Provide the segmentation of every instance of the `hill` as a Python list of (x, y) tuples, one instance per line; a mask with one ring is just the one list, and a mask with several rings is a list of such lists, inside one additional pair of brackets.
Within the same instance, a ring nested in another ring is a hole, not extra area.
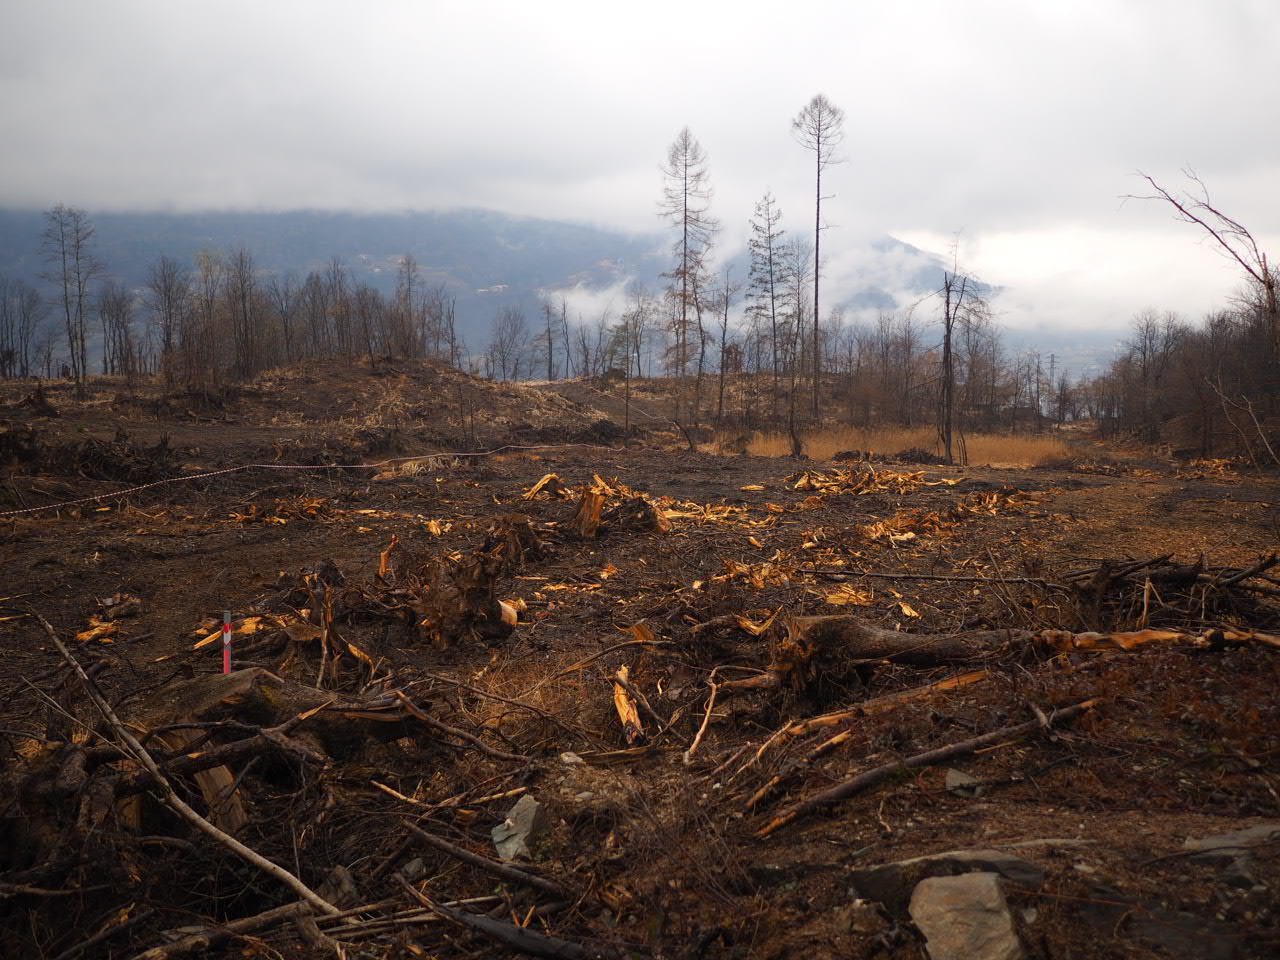
[[(145, 284), (151, 264), (162, 254), (189, 263), (198, 251), (249, 250), (259, 270), (303, 276), (340, 258), (355, 279), (388, 293), (394, 289), (399, 258), (414, 255), (426, 284), (444, 284), (457, 298), (458, 316), (465, 335), (486, 335), (490, 321), (503, 307), (516, 306), (534, 318), (545, 292), (618, 290), (633, 279), (656, 289), (669, 265), (669, 238), (658, 233), (632, 234), (579, 223), (513, 216), (487, 209), (390, 213), (355, 213), (312, 210), (281, 212), (90, 212), (96, 230), (95, 249), (111, 275), (136, 288)], [(828, 304), (842, 304), (853, 316), (904, 307), (941, 286), (944, 259), (884, 234), (854, 248), (825, 266)], [(40, 211), (0, 209), (0, 275), (41, 285), (45, 265), (39, 248), (44, 218)], [(748, 275), (749, 264), (745, 250), (720, 250), (740, 281)]]

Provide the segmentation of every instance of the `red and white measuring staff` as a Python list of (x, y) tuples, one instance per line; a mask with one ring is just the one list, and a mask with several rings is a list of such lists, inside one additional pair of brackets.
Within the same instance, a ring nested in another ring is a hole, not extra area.
[(222, 630), (223, 673), (228, 675), (231, 671), (232, 655), (232, 635), (231, 610), (224, 610), (224, 614)]

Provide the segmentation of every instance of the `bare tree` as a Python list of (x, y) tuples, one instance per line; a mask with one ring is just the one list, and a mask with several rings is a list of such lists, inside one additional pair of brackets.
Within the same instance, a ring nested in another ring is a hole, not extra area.
[(358, 283), (350, 299), (354, 323), (362, 338), (365, 352), (371, 363), (380, 350), (385, 350), (387, 341), (384, 335), (387, 327), (387, 303), (379, 291), (365, 283)]
[(240, 248), (228, 260), (224, 274), (224, 292), (228, 307), (232, 338), (232, 375), (241, 379), (247, 378), (258, 372), (262, 365), (259, 347), (260, 326), (258, 312), (257, 280), (253, 258), (248, 249)]
[(91, 245), (96, 232), (85, 210), (60, 204), (44, 213), (46, 227), (42, 237), (42, 245), (48, 269), (44, 276), (57, 288), (57, 301), (62, 309), (69, 352), (71, 373), (76, 385), (77, 396), (84, 395), (84, 381), (87, 374), (87, 321), (90, 308), (90, 286), (103, 272), (102, 265), (93, 254)]
[(328, 291), (328, 303), (334, 340), (338, 355), (349, 356), (355, 353), (355, 347), (351, 318), (351, 308), (348, 272), (345, 264), (340, 256), (335, 255), (330, 260), (325, 269), (325, 281)]
[(334, 344), (330, 321), (330, 289), (319, 274), (313, 271), (304, 280), (300, 294), (301, 309), (305, 325), (306, 344), (302, 354), (309, 357), (328, 356), (333, 354)]
[(188, 302), (190, 290), (190, 274), (181, 264), (167, 256), (162, 256), (150, 267), (144, 303), (151, 316), (151, 323), (159, 335), (161, 372), (165, 383), (172, 386), (174, 375), (175, 351)]
[(567, 300), (563, 295), (560, 300), (560, 329), (565, 360), (564, 376), (568, 379), (576, 377), (571, 344), (570, 327), (567, 314)]
[(393, 355), (398, 353), (405, 357), (421, 355), (425, 348), (426, 323), (424, 314), (426, 302), (421, 290), (421, 270), (413, 254), (405, 254), (398, 263), (396, 295), (393, 308), (389, 313), (390, 328), (386, 335), (387, 351)]
[(556, 370), (555, 359), (555, 346), (557, 327), (557, 319), (550, 300), (543, 300), (542, 307), (544, 328), (537, 341), (537, 350), (539, 358), (545, 362), (546, 381), (554, 381)]
[(491, 374), (495, 374), (500, 380), (518, 379), (521, 365), (528, 340), (527, 324), (523, 311), (515, 307), (504, 307), (495, 319), (492, 334), (487, 353), (491, 364)]
[(450, 293), (444, 284), (437, 284), (424, 296), (424, 307), (420, 315), (425, 326), (422, 337), (424, 344), (430, 341), (432, 355), (446, 360), (450, 365), (461, 369), (466, 349), (457, 331), (456, 312), (456, 296)]
[(27, 377), (31, 375), (34, 357), (32, 347), (34, 335), (46, 315), (47, 305), (38, 291), (21, 280), (13, 281), (0, 277), (0, 377)]
[(96, 306), (103, 332), (103, 374), (123, 374), (131, 379), (137, 372), (135, 346), (132, 329), (133, 319), (133, 295), (122, 283), (112, 280), (103, 281), (99, 289)]
[(711, 190), (705, 152), (686, 125), (669, 147), (667, 159), (663, 166), (664, 186), (659, 213), (675, 227), (678, 235), (674, 245), (675, 266), (667, 276), (671, 279), (670, 293), (674, 306), (671, 325), (674, 341), (671, 365), (677, 376), (684, 376), (691, 356), (689, 311), (696, 305), (698, 277), (718, 224), (708, 213)]
[(208, 390), (218, 382), (221, 376), (220, 363), (222, 359), (218, 350), (219, 336), (220, 293), (224, 271), (221, 255), (215, 251), (201, 250), (195, 254), (195, 272), (191, 288), (191, 309), (187, 311), (180, 341), (185, 371), (185, 381), (188, 387)]
[(733, 364), (730, 351), (730, 311), (735, 297), (741, 289), (741, 284), (732, 282), (730, 269), (725, 267), (722, 282), (713, 299), (719, 322), (718, 339), (718, 387), (716, 421), (718, 427), (723, 425), (726, 378)]
[(296, 276), (291, 272), (287, 272), (282, 276), (272, 276), (268, 281), (266, 287), (267, 302), (276, 322), (282, 342), (284, 362), (291, 363), (297, 358), (297, 332), (296, 327), (300, 296)]
[(785, 279), (781, 246), (785, 232), (780, 226), (782, 213), (771, 193), (767, 192), (755, 207), (754, 216), (750, 222), (751, 234), (748, 243), (750, 258), (750, 271), (748, 281), (748, 316), (761, 322), (768, 321), (773, 380), (772, 415), (776, 418), (781, 373), (780, 358), (779, 304)]
[(820, 352), (819, 346), (820, 288), (820, 238), (823, 227), (821, 213), (822, 201), (834, 197), (822, 195), (822, 176), (826, 167), (839, 161), (835, 153), (844, 136), (843, 131), (844, 112), (826, 98), (824, 94), (815, 95), (792, 121), (792, 133), (799, 143), (815, 155), (815, 213), (813, 287), (813, 332), (812, 355), (814, 388), (812, 413), (816, 423), (819, 414)]
[(1200, 227), (1216, 242), (1220, 250), (1244, 270), (1252, 289), (1252, 305), (1262, 314), (1269, 328), (1273, 349), (1280, 358), (1280, 271), (1273, 265), (1248, 229), (1213, 205), (1206, 184), (1190, 169), (1183, 172), (1192, 185), (1191, 189), (1180, 194), (1171, 193), (1148, 175), (1141, 174), (1156, 193), (1133, 199), (1162, 200), (1174, 207), (1178, 219)]
[[(958, 329), (969, 329), (985, 323), (987, 316), (987, 304), (981, 293), (981, 285), (973, 278), (958, 271), (954, 250), (951, 270), (944, 269), (943, 282), (939, 295), (942, 301), (943, 313), (942, 317), (943, 333), (939, 397), (938, 432), (947, 464), (955, 464), (956, 374), (955, 357), (955, 335)], [(961, 461), (967, 460), (962, 452)]]

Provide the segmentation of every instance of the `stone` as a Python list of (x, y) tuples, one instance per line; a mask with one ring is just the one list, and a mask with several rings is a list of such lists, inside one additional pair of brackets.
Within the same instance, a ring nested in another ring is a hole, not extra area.
[(945, 780), (945, 786), (948, 791), (959, 796), (974, 798), (981, 797), (986, 791), (981, 781), (974, 777), (962, 771), (954, 769), (947, 769)]
[(418, 857), (406, 862), (399, 872), (407, 880), (411, 882), (416, 882), (425, 878), (427, 873), (425, 859)]
[(338, 865), (331, 870), (316, 892), (323, 898), (336, 906), (346, 908), (360, 903), (360, 895), (353, 875), (348, 868)]
[(495, 847), (500, 857), (506, 861), (520, 857), (533, 858), (529, 845), (545, 828), (546, 816), (544, 808), (532, 795), (526, 794), (513, 805), (504, 821), (492, 829), (491, 834)]
[(1219, 875), (1219, 880), (1230, 886), (1242, 889), (1253, 889), (1257, 884), (1257, 880), (1251, 870), (1252, 865), (1252, 857), (1241, 857), (1232, 861)]
[(1257, 826), (1234, 832), (1197, 838), (1188, 838), (1183, 845), (1186, 851), (1197, 851), (1188, 858), (1193, 862), (1212, 864), (1229, 864), (1238, 859), (1249, 855), (1255, 847), (1276, 840), (1280, 840), (1280, 824), (1272, 823)]
[(900, 915), (906, 910), (914, 889), (924, 878), (949, 877), (978, 872), (994, 873), (1025, 887), (1037, 887), (1044, 881), (1045, 871), (1039, 866), (1005, 851), (990, 849), (969, 849), (944, 852), (853, 871), (851, 875), (852, 882), (862, 897), (880, 902), (893, 914)]
[(912, 893), (909, 908), (911, 918), (926, 938), (926, 949), (931, 960), (1023, 960), (1024, 950), (1016, 933), (998, 873), (981, 872), (949, 877), (932, 877), (921, 881)]

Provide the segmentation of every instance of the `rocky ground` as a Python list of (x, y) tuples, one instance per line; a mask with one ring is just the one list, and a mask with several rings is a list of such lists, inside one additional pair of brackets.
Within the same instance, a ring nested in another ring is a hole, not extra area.
[[(232, 394), (179, 396), (103, 382), (81, 403), (66, 390), (14, 385), (0, 400), (0, 648), (5, 658), (0, 726), (0, 928), (14, 955), (83, 958), (221, 951), (230, 956), (1079, 957), (1265, 957), (1280, 951), (1280, 724), (1275, 479), (1236, 464), (1084, 459), (1053, 470), (925, 467), (893, 462), (818, 463), (686, 452), (652, 420), (639, 448), (621, 449), (616, 386), (492, 386), (431, 366), (286, 370)], [(220, 620), (231, 609), (236, 672), (222, 675)], [(252, 864), (230, 835), (285, 874)], [(174, 797), (221, 837), (179, 813)], [(145, 769), (151, 757), (172, 792)]]

